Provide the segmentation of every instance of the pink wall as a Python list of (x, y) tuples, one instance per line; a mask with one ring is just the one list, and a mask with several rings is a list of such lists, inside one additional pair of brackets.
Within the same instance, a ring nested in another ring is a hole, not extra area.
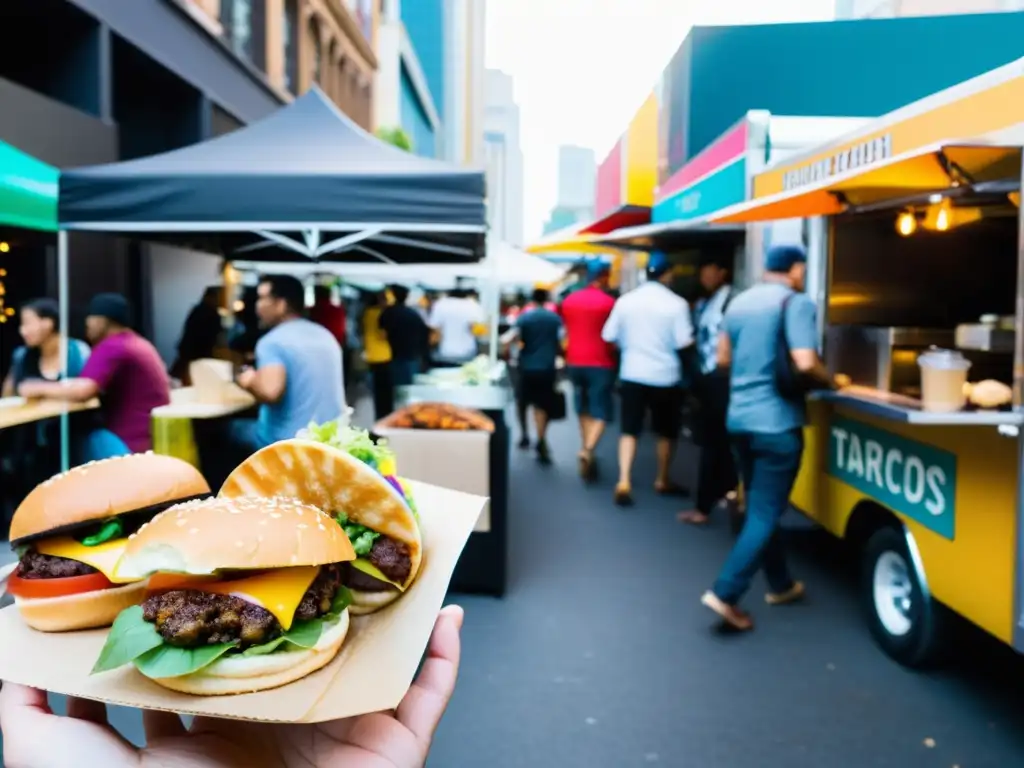
[(662, 200), (730, 162), (745, 152), (747, 147), (748, 126), (746, 118), (739, 125), (724, 134), (690, 161), (656, 191), (656, 200)]
[(607, 156), (597, 169), (597, 178), (595, 196), (595, 212), (598, 219), (611, 213), (621, 206), (623, 194), (623, 151), (624, 139), (620, 137)]

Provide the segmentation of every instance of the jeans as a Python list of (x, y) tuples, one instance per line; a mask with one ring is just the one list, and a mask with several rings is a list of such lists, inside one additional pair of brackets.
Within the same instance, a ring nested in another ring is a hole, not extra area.
[(748, 590), (757, 571), (763, 569), (770, 591), (781, 594), (794, 586), (787, 565), (779, 528), (780, 519), (789, 506), (789, 500), (800, 466), (803, 449), (803, 433), (800, 428), (780, 433), (733, 433), (732, 439), (736, 463), (743, 484), (746, 512), (744, 525), (713, 587), (714, 594), (725, 603), (735, 605)]
[(130, 455), (131, 451), (121, 438), (109, 430), (100, 428), (92, 430), (78, 438), (76, 447), (83, 463)]
[(419, 374), (421, 367), (419, 359), (393, 359), (391, 363), (391, 374), (393, 387), (413, 385), (415, 375)]
[(394, 387), (392, 379), (392, 365), (390, 361), (386, 363), (374, 363), (369, 365), (371, 380), (371, 386), (374, 409), (374, 420), (380, 420), (394, 412)]

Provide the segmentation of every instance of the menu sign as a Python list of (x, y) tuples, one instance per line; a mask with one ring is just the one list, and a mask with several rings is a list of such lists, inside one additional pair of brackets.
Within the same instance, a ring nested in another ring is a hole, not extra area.
[(832, 155), (786, 172), (783, 178), (783, 189), (789, 191), (810, 184), (824, 181), (834, 176), (860, 168), (864, 168), (888, 159), (892, 157), (892, 134), (885, 134), (863, 142), (849, 146)]

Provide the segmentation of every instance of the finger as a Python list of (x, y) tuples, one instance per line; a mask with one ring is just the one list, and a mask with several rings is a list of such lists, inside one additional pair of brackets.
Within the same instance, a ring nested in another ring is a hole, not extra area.
[(68, 697), (66, 711), (68, 717), (95, 723), (101, 725), (107, 725), (107, 715), (105, 703), (74, 697)]
[(142, 714), (147, 745), (157, 740), (174, 738), (186, 735), (186, 729), (179, 715), (171, 712), (144, 710)]
[(453, 693), (457, 677), (460, 654), (459, 632), (463, 618), (463, 610), (455, 605), (443, 610), (437, 620), (430, 642), (427, 659), (412, 686), (398, 707), (396, 719), (414, 734), (424, 750), (428, 749), (434, 733)]
[(4, 682), (0, 690), (0, 718), (17, 713), (28, 712), (40, 714), (52, 714), (45, 691), (8, 682)]

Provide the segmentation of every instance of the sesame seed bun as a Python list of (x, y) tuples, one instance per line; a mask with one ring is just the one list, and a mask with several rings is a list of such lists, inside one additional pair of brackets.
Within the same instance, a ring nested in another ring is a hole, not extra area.
[(154, 508), (210, 494), (211, 490), (200, 472), (190, 464), (174, 457), (146, 453), (113, 458), (81, 465), (47, 480), (32, 490), (15, 511), (10, 526), (9, 537), (13, 546), (79, 525), (149, 508)]
[(159, 571), (199, 575), (211, 574), (221, 570), (242, 570), (321, 565), (353, 560), (355, 555), (348, 538), (337, 524), (317, 508), (284, 498), (239, 497), (233, 499), (213, 498), (179, 504), (160, 513), (131, 536), (117, 568), (118, 576), (124, 578), (144, 578)]
[(292, 439), (275, 443), (256, 452), (234, 470), (221, 488), (220, 497), (234, 497), (246, 495), (277, 495), (296, 499), (331, 514), (343, 511), (351, 522), (360, 524), (406, 545), (410, 553), (411, 569), (404, 587), (408, 587), (417, 577), (423, 557), (422, 535), (417, 521), (404, 497), (374, 469), (344, 451), (321, 443), (300, 439)]

